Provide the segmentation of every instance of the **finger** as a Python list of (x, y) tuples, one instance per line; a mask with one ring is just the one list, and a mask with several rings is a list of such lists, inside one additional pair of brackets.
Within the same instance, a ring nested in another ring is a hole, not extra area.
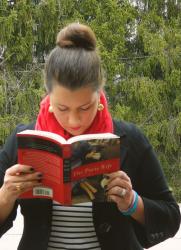
[(120, 210), (127, 210), (127, 209), (130, 205), (130, 198), (126, 199), (126, 202), (123, 203), (123, 198), (121, 201), (121, 198), (119, 196), (115, 195), (108, 195), (107, 200), (110, 202), (115, 202)]
[(126, 210), (130, 207), (132, 203), (134, 198), (134, 194), (133, 191), (128, 193), (126, 193), (128, 194), (123, 197), (120, 197), (114, 194), (111, 194), (107, 195), (107, 200), (111, 202), (115, 202), (117, 205), (118, 209), (122, 210), (120, 211)]
[(11, 181), (16, 183), (19, 182), (25, 182), (32, 181), (41, 180), (43, 178), (43, 174), (40, 172), (36, 172), (32, 174), (25, 174), (17, 176), (13, 176), (11, 179)]
[[(117, 196), (122, 199), (123, 199), (127, 196), (129, 196), (129, 193), (126, 189), (118, 187), (119, 186), (116, 186), (112, 188), (107, 191), (107, 195), (113, 195)], [(123, 190), (125, 190), (126, 191), (123, 197)]]
[(18, 186), (24, 187), (25, 186), (26, 188), (26, 183), (41, 183), (42, 181), (42, 175), (37, 175), (33, 174), (35, 175), (31, 175), (31, 179), (28, 175), (28, 177), (22, 176), (24, 177), (16, 176), (11, 176), (9, 175), (5, 176), (4, 181), (4, 186), (5, 186), (7, 190), (14, 190), (16, 186), (17, 188), (15, 189), (19, 189)]
[(121, 199), (117, 196), (113, 195), (109, 195), (107, 198), (108, 201), (110, 202), (114, 202), (118, 204), (120, 200)]
[(107, 187), (108, 190), (116, 186), (119, 187), (123, 188), (129, 191), (132, 190), (132, 186), (131, 182), (125, 180), (118, 177), (117, 177), (113, 179), (108, 182)]
[(22, 173), (30, 173), (34, 171), (34, 170), (31, 166), (25, 165), (17, 164), (11, 167), (6, 170), (6, 174), (14, 176), (12, 175), (20, 175)]
[(17, 176), (18, 175), (10, 175), (6, 174), (4, 178), (4, 184), (9, 187), (10, 186), (11, 186), (15, 183), (22, 182), (33, 181), (37, 181), (42, 180), (43, 176), (41, 172), (36, 172), (32, 174), (25, 174)]
[(30, 182), (26, 182), (14, 183), (14, 188), (13, 186), (14, 192), (15, 192), (19, 194), (19, 195), (34, 188), (34, 187), (41, 186), (42, 184), (41, 182), (37, 181), (28, 181)]
[(123, 171), (117, 171), (112, 173), (106, 174), (105, 175), (110, 178), (108, 179), (111, 180), (117, 177), (119, 177), (128, 181), (130, 181), (130, 179), (128, 175)]

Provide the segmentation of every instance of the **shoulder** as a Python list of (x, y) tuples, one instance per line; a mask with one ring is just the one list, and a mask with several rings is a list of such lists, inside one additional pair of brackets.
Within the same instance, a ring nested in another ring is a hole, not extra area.
[(128, 137), (136, 139), (137, 138), (141, 136), (141, 137), (143, 136), (143, 132), (134, 124), (130, 122), (119, 120), (115, 120), (114, 118), (113, 122), (114, 126), (114, 131), (115, 133), (120, 135), (121, 136), (128, 136)]
[(121, 139), (121, 140), (125, 145), (126, 146), (130, 148), (131, 147), (134, 151), (138, 151), (138, 149), (140, 153), (140, 150), (143, 151), (151, 147), (150, 143), (146, 136), (144, 135), (143, 131), (134, 124), (129, 122), (123, 121), (113, 120), (115, 133), (119, 135)]
[(14, 132), (15, 134), (28, 129), (33, 130), (35, 127), (35, 122), (28, 124), (18, 124), (15, 129)]
[(16, 127), (8, 137), (6, 140), (6, 141), (1, 151), (1, 153), (6, 155), (10, 160), (11, 158), (13, 163), (16, 159), (17, 149), (17, 139), (16, 135), (17, 133), (27, 129), (34, 129), (35, 123), (32, 123), (27, 125), (23, 124), (20, 124), (16, 126)]
[(26, 124), (18, 124), (16, 127), (8, 137), (4, 146), (5, 147), (13, 142), (17, 141), (16, 140), (16, 134), (24, 130), (29, 129), (34, 129), (35, 123), (32, 123), (28, 124), (24, 125)]

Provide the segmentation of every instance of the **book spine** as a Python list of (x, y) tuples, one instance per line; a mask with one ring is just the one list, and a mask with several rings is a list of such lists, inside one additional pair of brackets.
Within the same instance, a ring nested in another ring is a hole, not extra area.
[(71, 156), (72, 154), (71, 149), (71, 145), (64, 145), (63, 148), (63, 177), (64, 195), (64, 205), (71, 205), (72, 202), (71, 201), (72, 196), (71, 193)]
[(63, 171), (63, 179), (64, 183), (67, 183), (71, 181), (71, 149), (70, 145), (64, 145), (63, 148), (63, 166), (64, 164)]

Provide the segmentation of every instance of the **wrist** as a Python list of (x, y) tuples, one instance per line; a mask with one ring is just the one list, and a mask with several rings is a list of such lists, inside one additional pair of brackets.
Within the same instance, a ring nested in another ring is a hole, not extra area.
[(0, 189), (0, 224), (3, 224), (10, 214), (13, 209), (13, 208), (15, 204), (16, 199), (13, 197), (9, 195), (9, 193), (3, 185)]
[(136, 210), (138, 205), (138, 199), (139, 197), (136, 191), (133, 190), (134, 195), (133, 198), (132, 202), (128, 209), (126, 210), (120, 210), (123, 215), (126, 216), (130, 216), (134, 213), (135, 213)]
[(17, 198), (9, 194), (7, 190), (2, 186), (0, 189), (0, 196), (1, 204), (6, 205), (10, 204), (14, 204)]

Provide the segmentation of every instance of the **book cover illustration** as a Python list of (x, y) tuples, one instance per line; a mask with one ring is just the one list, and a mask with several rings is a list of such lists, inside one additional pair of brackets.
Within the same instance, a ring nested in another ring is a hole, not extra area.
[(76, 142), (72, 144), (72, 160), (71, 169), (72, 191), (72, 204), (90, 201), (98, 202), (102, 202), (107, 201), (106, 190), (107, 178), (105, 174), (116, 171), (120, 169), (120, 142), (119, 138), (115, 139), (98, 139), (87, 141), (80, 142)]

